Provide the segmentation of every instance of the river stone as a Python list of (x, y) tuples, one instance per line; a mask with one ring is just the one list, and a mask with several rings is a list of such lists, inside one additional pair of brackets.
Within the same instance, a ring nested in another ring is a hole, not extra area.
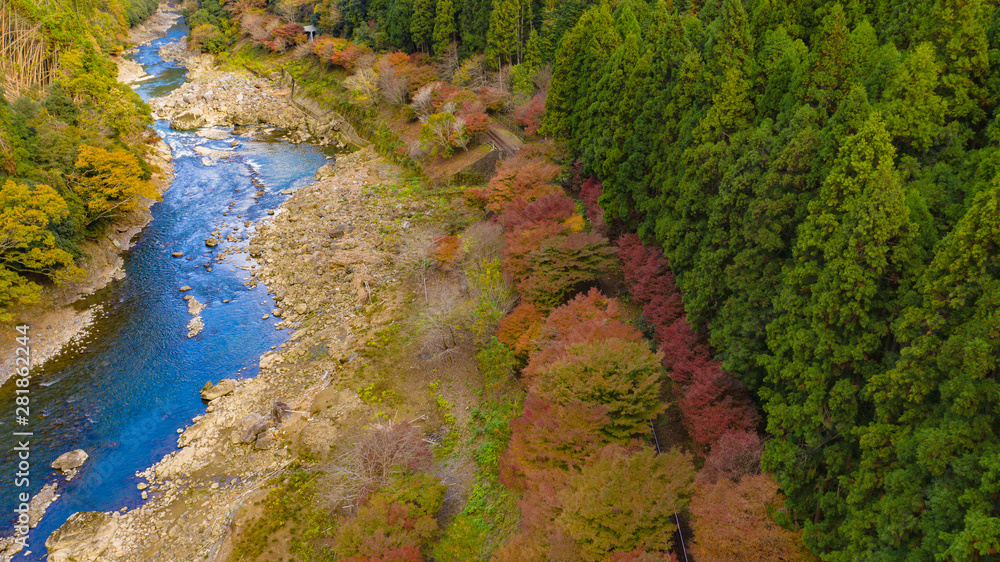
[(277, 438), (276, 436), (277, 430), (273, 428), (269, 428), (256, 437), (254, 448), (258, 450), (267, 450), (274, 449), (277, 444)]
[(203, 128), (195, 133), (197, 136), (213, 140), (224, 140), (229, 138), (230, 134), (228, 131), (216, 128)]
[(180, 288), (179, 291), (184, 292), (192, 290), (193, 289), (189, 286), (185, 285)]
[(254, 442), (259, 434), (269, 428), (273, 423), (271, 419), (256, 413), (251, 413), (244, 418), (239, 425), (233, 432), (231, 440), (235, 443), (249, 443)]
[(175, 117), (170, 124), (170, 128), (176, 130), (191, 130), (199, 128), (206, 124), (206, 120), (204, 116), (198, 113), (189, 111)]
[(205, 245), (208, 247), (214, 247), (218, 246), (219, 242), (216, 238), (212, 237), (211, 237), (207, 239), (206, 238)]
[(336, 239), (341, 237), (348, 232), (352, 231), (354, 229), (353, 225), (341, 223), (336, 225), (329, 231), (329, 235), (331, 239)]
[(179, 257), (183, 257), (183, 252), (173, 252), (172, 255), (172, 257), (179, 258)]
[(98, 560), (107, 549), (119, 525), (118, 518), (104, 513), (96, 512), (78, 512), (70, 516), (66, 522), (49, 536), (45, 543), (48, 553), (48, 562), (72, 562)]
[(326, 163), (318, 169), (315, 175), (315, 179), (319, 180), (325, 177), (330, 177), (336, 175), (336, 168), (334, 163)]
[(208, 381), (202, 389), (200, 393), (202, 399), (206, 401), (211, 401), (218, 398), (232, 393), (235, 389), (235, 382), (231, 379), (223, 379), (216, 385), (212, 385), (211, 381)]
[(52, 468), (64, 472), (68, 472), (81, 466), (82, 466), (89, 456), (83, 449), (78, 449), (63, 454), (50, 464)]
[(291, 417), (294, 411), (287, 403), (280, 401), (275, 401), (272, 406), (271, 413), (272, 418), (279, 424)]
[(190, 320), (186, 327), (188, 330), (187, 338), (192, 338), (198, 335), (204, 328), (204, 322), (200, 316), (196, 316)]
[(35, 496), (31, 498), (29, 505), (29, 528), (35, 528), (44, 515), (47, 509), (59, 496), (56, 492), (58, 484), (54, 482), (45, 485)]

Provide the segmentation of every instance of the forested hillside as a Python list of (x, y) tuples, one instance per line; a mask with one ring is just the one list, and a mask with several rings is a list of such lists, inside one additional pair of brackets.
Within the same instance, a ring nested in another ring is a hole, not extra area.
[(693, 8), (628, 1), (591, 8), (563, 39), (557, 52), (545, 119), (546, 130), (566, 139), (586, 171), (604, 183), (600, 200), (610, 224), (656, 241), (666, 251), (692, 325), (703, 331), (726, 369), (759, 394), (770, 437), (762, 462), (780, 483), (812, 549), (833, 559), (968, 559), (996, 553), (1000, 539), (997, 498), (997, 355), (998, 197), (995, 111), (999, 92), (995, 6), (985, 2), (770, 3), (729, 0)]
[[(396, 0), (305, 3), (280, 0), (269, 7), (244, 2), (227, 6), (243, 26), (219, 23), (230, 42), (247, 37), (277, 53), (306, 42), (295, 22), (309, 21), (331, 36), (300, 52), (355, 73), (348, 85), (369, 102), (396, 106), (411, 100), (411, 117), (441, 129), (431, 113), (459, 115), (459, 138), (472, 103), (495, 119), (509, 111), (528, 132), (565, 141), (569, 157), (556, 158), (577, 176), (569, 191), (587, 203), (593, 228), (618, 239), (618, 254), (634, 297), (644, 308), (644, 327), (662, 349), (694, 451), (704, 454), (725, 430), (757, 426), (768, 434), (762, 465), (788, 496), (792, 525), (803, 525), (808, 548), (831, 559), (981, 559), (1000, 550), (998, 399), (1000, 198), (997, 109), (1000, 88), (996, 2), (939, 0), (853, 2), (741, 0), (653, 1)], [(471, 194), (491, 211), (508, 211), (547, 194), (559, 173), (548, 173), (543, 159), (519, 163), (538, 177)], [(511, 346), (552, 307), (567, 298), (527, 284), (509, 323), (521, 322), (507, 343)], [(508, 239), (507, 275), (527, 275), (516, 253), (545, 252), (544, 238), (566, 231), (550, 222), (528, 242)], [(524, 420), (548, 407), (530, 401)], [(666, 260), (647, 249), (659, 245)], [(490, 107), (489, 94), (505, 100)], [(378, 58), (363, 55), (405, 51)]]
[(142, 158), (151, 140), (149, 109), (131, 88), (117, 81), (117, 66), (108, 57), (121, 51), (129, 24), (139, 23), (157, 8), (157, 2), (145, 0), (98, 2), (34, 2), (5, 0), (0, 3), (0, 18), (5, 26), (0, 41), (0, 183), (0, 320), (10, 320), (9, 307), (36, 301), (42, 284), (77, 279), (83, 272), (74, 262), (83, 255), (79, 245), (86, 239), (97, 235), (112, 221), (135, 206), (139, 197), (157, 197), (148, 181), (151, 171)]

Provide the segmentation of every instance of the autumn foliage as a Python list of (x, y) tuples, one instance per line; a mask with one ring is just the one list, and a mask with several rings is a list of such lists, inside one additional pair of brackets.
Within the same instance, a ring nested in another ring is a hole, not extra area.
[(760, 437), (756, 432), (748, 431), (727, 431), (716, 440), (706, 458), (705, 463), (700, 475), (708, 481), (713, 482), (720, 478), (728, 478), (732, 480), (738, 480), (748, 475), (759, 474), (761, 466), (761, 456), (764, 445)]
[(266, 40), (262, 43), (265, 47), (273, 52), (281, 52), (291, 47), (305, 42), (307, 39), (303, 26), (296, 24), (286, 24), (277, 26), (273, 29)]
[(431, 252), (438, 265), (445, 269), (450, 269), (460, 256), (461, 250), (461, 241), (457, 236), (451, 235), (440, 236), (434, 239)]
[(618, 255), (627, 284), (634, 297), (643, 307), (643, 319), (653, 327), (654, 336), (663, 354), (663, 362), (679, 391), (678, 402), (687, 431), (702, 452), (706, 452), (725, 432), (733, 430), (754, 430), (759, 420), (756, 409), (744, 386), (723, 370), (718, 362), (711, 357), (709, 349), (692, 329), (684, 316), (683, 304), (668, 263), (659, 248), (643, 245), (635, 234), (627, 234), (618, 239)]
[(558, 404), (571, 404), (577, 401), (601, 406), (607, 409), (611, 421), (603, 430), (611, 438), (624, 440), (648, 431), (648, 421), (660, 413), (665, 405), (658, 399), (662, 372), (658, 355), (651, 352), (646, 341), (628, 341), (610, 339), (602, 341), (589, 341), (569, 345), (559, 360), (539, 370), (533, 382), (532, 391)]
[(525, 132), (529, 135), (535, 134), (541, 126), (545, 107), (545, 93), (539, 92), (526, 103), (515, 108), (514, 117), (517, 124), (524, 128)]
[(607, 239), (597, 233), (579, 232), (570, 233), (545, 240), (538, 249), (530, 253), (526, 260), (530, 274), (517, 285), (524, 297), (546, 308), (550, 308), (563, 303), (573, 294), (585, 289), (603, 275), (614, 270), (617, 265), (614, 249), (609, 245)]
[(380, 560), (388, 553), (409, 554), (415, 549), (429, 546), (432, 540), (438, 536), (439, 530), (435, 515), (440, 508), (444, 497), (445, 487), (432, 475), (424, 473), (407, 478), (395, 486), (374, 495), (358, 510), (357, 514), (341, 523), (334, 538), (334, 550), (339, 557), (346, 558), (359, 556)]
[(779, 492), (777, 483), (769, 476), (762, 474), (743, 478), (737, 482), (727, 479), (721, 479), (714, 484), (699, 486), (691, 504), (692, 525), (694, 533), (694, 541), (689, 547), (697, 560), (738, 560), (745, 561), (808, 560), (812, 558), (804, 549), (801, 542), (801, 533), (783, 528), (773, 521), (769, 514), (771, 510), (781, 509), (783, 498)]
[(631, 452), (619, 445), (610, 445), (599, 453), (596, 460), (571, 479), (568, 486), (561, 492), (562, 510), (556, 524), (579, 545), (579, 560), (600, 561), (616, 551), (628, 551), (636, 548), (655, 551), (669, 551), (673, 545), (673, 533), (664, 531), (673, 527), (673, 513), (684, 509), (692, 492), (695, 472), (690, 456), (672, 450), (659, 455), (649, 449)]
[(67, 217), (69, 213), (65, 200), (53, 189), (46, 185), (31, 186), (20, 184), (8, 179), (0, 187), (0, 321), (10, 321), (8, 306), (37, 302), (41, 288), (36, 282), (22, 274), (29, 274), (33, 277), (44, 276), (57, 283), (80, 278), (84, 272), (74, 264), (73, 256), (56, 246), (56, 239), (50, 227)]
[(459, 113), (464, 121), (466, 134), (471, 138), (477, 137), (488, 132), (489, 128), (489, 118), (484, 112), (470, 112), (466, 113)]
[(576, 343), (597, 342), (613, 339), (624, 341), (642, 341), (642, 333), (623, 322), (618, 301), (607, 297), (594, 287), (589, 292), (579, 294), (564, 305), (554, 309), (539, 328), (535, 341), (536, 351), (532, 354), (529, 362), (522, 372), (524, 379), (530, 382), (540, 370), (557, 361), (563, 357), (568, 346)]
[(109, 151), (102, 148), (82, 145), (75, 164), (77, 172), (77, 183), (75, 191), (85, 202), (88, 224), (107, 219), (113, 220), (136, 208), (142, 199), (160, 200), (160, 196), (151, 183), (147, 180), (138, 158), (134, 154), (121, 150)]
[(541, 310), (534, 304), (530, 302), (522, 302), (504, 318), (500, 321), (496, 335), (498, 340), (509, 347), (522, 361), (526, 360), (541, 327), (544, 316)]
[(534, 251), (540, 248), (543, 242), (554, 237), (573, 232), (573, 225), (568, 222), (573, 216), (575, 205), (570, 199), (561, 194), (554, 193), (545, 195), (530, 203), (521, 200), (511, 201), (501, 219), (505, 227), (504, 271), (508, 278), (515, 279), (524, 278), (528, 273), (529, 262), (528, 257)]
[(513, 157), (503, 160), (498, 166), (497, 172), (485, 189), (471, 190), (474, 198), (482, 201), (486, 209), (498, 213), (504, 210), (507, 205), (513, 201), (520, 200), (529, 203), (546, 194), (562, 194), (562, 189), (553, 183), (560, 173), (559, 166), (550, 162), (542, 151), (522, 149)]
[(603, 208), (599, 205), (599, 198), (603, 190), (601, 182), (595, 178), (589, 178), (584, 181), (580, 187), (579, 195), (582, 203), (586, 209), (587, 217), (593, 226), (601, 231), (606, 230)]
[(678, 558), (674, 553), (670, 552), (654, 551), (652, 552), (639, 548), (629, 551), (619, 551), (611, 554), (605, 558), (603, 562), (677, 562)]
[(527, 395), (522, 416), (511, 422), (512, 438), (501, 465), (505, 484), (522, 490), (527, 487), (526, 477), (542, 470), (574, 470), (586, 463), (591, 456), (611, 441), (603, 432), (610, 423), (608, 409), (603, 405), (574, 400), (559, 405), (534, 393)]

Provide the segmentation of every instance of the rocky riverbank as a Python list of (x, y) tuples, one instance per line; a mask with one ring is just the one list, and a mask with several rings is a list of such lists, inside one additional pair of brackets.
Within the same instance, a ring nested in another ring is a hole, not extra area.
[(291, 89), (275, 83), (279, 76), (274, 76), (267, 80), (256, 77), (248, 73), (237, 73), (218, 70), (212, 55), (188, 53), (182, 41), (166, 44), (160, 52), (162, 58), (180, 60), (187, 66), (189, 82), (166, 96), (150, 102), (155, 120), (169, 120), (171, 128), (178, 130), (191, 130), (206, 127), (243, 127), (264, 124), (284, 130), (285, 140), (295, 143), (306, 142), (343, 147), (359, 142), (346, 134), (349, 127), (341, 117), (334, 112), (318, 113), (294, 102)]
[(295, 330), (287, 343), (261, 357), (258, 377), (206, 386), (206, 397), (215, 397), (178, 437), (178, 450), (141, 474), (135, 483), (148, 501), (139, 508), (126, 512), (76, 514), (46, 542), (50, 560), (224, 560), (231, 546), (231, 536), (254, 512), (254, 503), (267, 493), (266, 483), (297, 458), (325, 459), (350, 413), (364, 406), (347, 382), (356, 365), (354, 358), (370, 336), (392, 319), (393, 304), (371, 302), (371, 294), (397, 282), (403, 270), (400, 244), (387, 242), (404, 234), (414, 216), (425, 211), (419, 204), (386, 205), (377, 187), (396, 181), (401, 171), (369, 148), (338, 158), (335, 167), (325, 166), (324, 177), (298, 191), (270, 217), (261, 223), (247, 251), (258, 259), (253, 278), (267, 283), (279, 306), (273, 313), (283, 319), (277, 328)]
[[(153, 40), (163, 36), (169, 28), (175, 24), (182, 16), (179, 11), (169, 9), (164, 10), (162, 5), (158, 11), (151, 15), (146, 21), (130, 30), (129, 35), (130, 42), (136, 46), (149, 44)], [(139, 63), (122, 57), (112, 57), (118, 66), (118, 81), (127, 84), (150, 78)]]

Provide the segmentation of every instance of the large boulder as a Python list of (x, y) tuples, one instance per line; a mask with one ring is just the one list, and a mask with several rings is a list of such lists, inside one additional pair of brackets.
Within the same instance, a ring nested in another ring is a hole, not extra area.
[(119, 524), (118, 518), (104, 513), (96, 512), (80, 512), (72, 514), (67, 521), (49, 536), (45, 543), (48, 553), (48, 562), (78, 562), (99, 560), (110, 544)]
[(277, 430), (273, 427), (264, 431), (257, 436), (254, 446), (255, 449), (260, 450), (271, 450), (277, 447)]
[(214, 140), (224, 140), (230, 138), (230, 133), (224, 129), (214, 128), (199, 129), (195, 134), (198, 136)]
[(60, 455), (56, 460), (51, 463), (52, 468), (64, 472), (68, 472), (82, 466), (89, 456), (83, 449), (78, 449)]
[(205, 126), (207, 122), (204, 116), (200, 112), (188, 111), (177, 116), (170, 122), (170, 128), (176, 130), (193, 130)]
[(200, 394), (202, 399), (206, 401), (211, 401), (223, 396), (230, 394), (235, 390), (235, 381), (231, 379), (222, 379), (217, 385), (213, 385), (209, 380), (201, 390)]
[(270, 428), (275, 424), (272, 418), (255, 413), (251, 413), (245, 417), (235, 429), (232, 434), (232, 442), (237, 443), (252, 443), (256, 441), (258, 435)]
[(330, 177), (336, 175), (336, 167), (334, 162), (328, 162), (321, 166), (317, 171), (315, 175), (315, 179), (319, 180), (325, 177)]

